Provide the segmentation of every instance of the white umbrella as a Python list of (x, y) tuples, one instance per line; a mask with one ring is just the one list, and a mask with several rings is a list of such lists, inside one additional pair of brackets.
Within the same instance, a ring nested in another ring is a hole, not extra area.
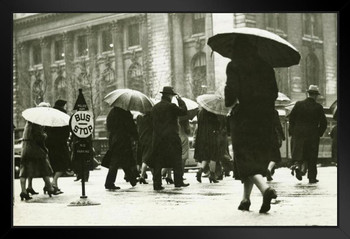
[(232, 107), (227, 107), (226, 108), (224, 99), (222, 96), (215, 94), (205, 94), (198, 96), (197, 99), (198, 104), (208, 111), (215, 114), (227, 116), (230, 111)]
[(104, 97), (104, 101), (110, 105), (110, 106), (119, 107), (125, 110), (132, 111), (138, 111), (144, 113), (151, 110), (154, 104), (150, 98), (141, 92), (136, 90), (128, 89), (116, 89), (108, 94)]
[(69, 115), (54, 108), (48, 107), (34, 107), (24, 110), (22, 113), (23, 118), (26, 120), (31, 122), (42, 126), (59, 127), (65, 126), (69, 125), (70, 116)]

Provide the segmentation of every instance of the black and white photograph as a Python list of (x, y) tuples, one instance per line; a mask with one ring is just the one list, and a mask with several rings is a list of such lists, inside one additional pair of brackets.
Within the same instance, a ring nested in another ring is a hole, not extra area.
[(337, 130), (338, 110), (338, 34), (339, 16), (336, 11), (322, 12), (146, 12), (13, 12), (12, 17), (12, 126), (13, 147), (12, 168), (12, 227), (77, 227), (122, 226), (161, 227), (165, 226), (188, 227), (338, 227), (339, 191)]

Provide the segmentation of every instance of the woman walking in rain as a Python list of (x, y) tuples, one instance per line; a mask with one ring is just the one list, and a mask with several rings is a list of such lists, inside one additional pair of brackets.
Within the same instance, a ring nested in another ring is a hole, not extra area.
[(233, 106), (238, 100), (239, 104), (234, 110), (230, 120), (230, 124), (233, 149), (235, 157), (235, 163), (237, 174), (234, 178), (243, 182), (243, 198), (238, 209), (248, 211), (251, 204), (250, 199), (251, 192), (254, 185), (258, 188), (263, 196), (263, 202), (260, 209), (260, 213), (267, 213), (270, 209), (270, 204), (272, 199), (277, 197), (276, 191), (268, 185), (264, 179), (273, 148), (274, 127), (273, 122), (275, 101), (278, 94), (278, 90), (273, 68), (260, 58), (255, 47), (249, 43), (249, 39), (244, 36), (238, 36), (235, 40), (233, 52), (234, 59), (228, 64), (226, 69), (227, 79), (225, 89), (225, 103), (227, 107)]
[(137, 164), (140, 165), (140, 174), (139, 183), (142, 184), (147, 184), (149, 183), (145, 180), (146, 178), (146, 171), (148, 166), (152, 151), (152, 136), (153, 132), (152, 121), (150, 112), (146, 112), (146, 114), (137, 116), (137, 126), (139, 137), (138, 145), (137, 150)]
[(209, 183), (218, 183), (218, 181), (215, 172), (216, 168), (216, 164), (220, 157), (219, 152), (218, 138), (220, 131), (220, 122), (216, 114), (210, 112), (203, 108), (202, 107), (199, 111), (197, 116), (198, 120), (198, 126), (195, 139), (195, 145), (194, 158), (202, 164), (196, 175), (197, 181), (201, 183), (202, 182), (201, 177), (203, 172), (208, 164), (210, 172), (209, 177)]
[(272, 177), (274, 173), (276, 164), (280, 163), (282, 159), (281, 158), (280, 148), (282, 145), (282, 141), (286, 140), (285, 139), (285, 136), (283, 130), (279, 117), (278, 111), (276, 110), (275, 109), (274, 118), (274, 133), (275, 137), (273, 139), (273, 144), (272, 157), (270, 162), (269, 162), (267, 170), (266, 175), (268, 181), (272, 181), (273, 179)]
[(138, 136), (137, 129), (132, 116), (131, 112), (118, 107), (113, 107), (110, 111), (107, 117), (106, 122), (107, 130), (109, 134), (109, 149), (107, 153), (110, 162), (107, 163), (108, 171), (105, 182), (105, 188), (111, 190), (119, 189), (121, 188), (114, 185), (117, 175), (118, 168), (122, 167), (126, 177), (132, 186), (135, 186), (137, 182), (136, 180), (137, 174), (135, 171), (136, 167), (136, 161), (133, 154), (133, 146), (132, 144), (138, 140)]
[[(24, 129), (23, 138), (23, 142), (21, 159), (20, 166), (20, 175), (19, 173), (21, 187), (21, 191), (20, 196), (21, 200), (29, 200), (33, 198), (28, 195), (30, 194), (38, 194), (34, 190), (32, 186), (32, 179), (42, 177), (45, 183), (44, 193), (48, 193), (49, 196), (59, 194), (58, 190), (51, 185), (50, 177), (54, 174), (48, 159), (48, 151), (45, 142), (47, 136), (44, 130), (44, 126), (43, 126), (27, 121)], [(25, 187), (28, 178), (28, 188)], [(43, 106), (39, 104), (39, 107)]]
[[(64, 126), (60, 127), (44, 127), (47, 134), (46, 145), (48, 149), (48, 154), (49, 158), (54, 174), (52, 184), (55, 189), (60, 193), (63, 193), (58, 186), (58, 178), (62, 176), (68, 169), (70, 164), (70, 155), (68, 145), (68, 139), (70, 134), (70, 130), (69, 126)], [(57, 100), (53, 108), (57, 109), (65, 113), (68, 112), (64, 108), (66, 101), (64, 100)]]

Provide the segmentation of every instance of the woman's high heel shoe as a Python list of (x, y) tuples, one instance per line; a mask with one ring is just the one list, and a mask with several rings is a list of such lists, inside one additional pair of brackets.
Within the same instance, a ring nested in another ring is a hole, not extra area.
[(21, 192), (20, 195), (21, 201), (25, 200), (23, 199), (28, 200), (32, 199), (32, 197), (30, 197), (28, 193)]
[(241, 201), (240, 205), (239, 205), (238, 209), (244, 211), (249, 211), (249, 208), (251, 204), (250, 200), (244, 200), (246, 201)]
[(57, 188), (53, 187), (55, 189), (51, 191), (45, 186), (43, 189), (45, 195), (47, 191), (47, 194), (48, 192), (49, 197), (53, 197), (50, 195), (57, 195), (61, 193), (59, 192), (58, 192)]
[(214, 172), (210, 172), (209, 178), (209, 182), (212, 183), (212, 182), (214, 183), (218, 183), (220, 182), (216, 179), (215, 174)]
[(139, 181), (140, 184), (148, 184), (148, 182), (146, 182), (145, 178), (140, 178)]
[(33, 188), (28, 188), (26, 189), (27, 193), (29, 193), (33, 195), (39, 194), (39, 193), (34, 191)]
[(174, 184), (174, 181), (170, 178), (165, 178), (167, 184)]

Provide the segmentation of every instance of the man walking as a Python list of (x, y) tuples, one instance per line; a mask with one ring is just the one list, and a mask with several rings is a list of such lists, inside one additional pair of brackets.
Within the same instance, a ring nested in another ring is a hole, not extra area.
[(292, 168), (292, 176), (295, 170), (295, 175), (298, 180), (302, 180), (302, 177), (308, 172), (309, 183), (316, 183), (320, 180), (317, 179), (317, 162), (319, 147), (319, 141), (326, 129), (327, 123), (326, 117), (322, 106), (315, 101), (320, 94), (317, 85), (310, 85), (308, 91), (308, 96), (305, 100), (296, 102), (296, 103), (290, 114), (289, 121), (289, 133), (291, 136), (291, 147), (292, 159), (295, 165)]
[[(182, 171), (182, 149), (181, 140), (179, 135), (178, 118), (180, 116), (185, 116), (187, 113), (187, 108), (184, 102), (173, 90), (172, 86), (166, 86), (163, 88), (161, 101), (154, 106), (151, 112), (153, 127), (153, 133), (152, 142), (153, 154), (152, 161), (149, 166), (153, 168), (153, 186), (154, 190), (161, 190), (165, 188), (161, 186), (161, 168), (173, 168), (174, 172), (174, 181), (175, 187), (185, 187), (189, 185), (183, 182)], [(176, 96), (179, 107), (170, 102), (174, 96)]]

